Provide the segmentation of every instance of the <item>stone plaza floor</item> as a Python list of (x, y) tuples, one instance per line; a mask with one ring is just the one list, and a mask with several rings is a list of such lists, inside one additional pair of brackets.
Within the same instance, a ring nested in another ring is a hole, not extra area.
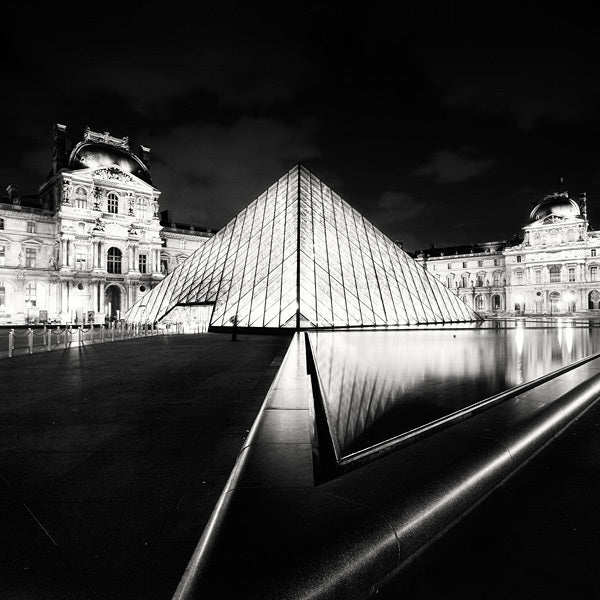
[(170, 599), (206, 524), (289, 343), (289, 337), (240, 335), (236, 344), (229, 335), (212, 333), (139, 339), (1, 359), (0, 448), (0, 598)]

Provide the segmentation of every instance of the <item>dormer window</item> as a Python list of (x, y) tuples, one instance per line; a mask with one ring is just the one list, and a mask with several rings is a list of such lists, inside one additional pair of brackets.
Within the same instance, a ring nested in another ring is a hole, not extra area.
[(522, 261), (522, 257), (521, 255), (517, 255), (516, 257), (516, 261), (517, 263), (521, 263)]

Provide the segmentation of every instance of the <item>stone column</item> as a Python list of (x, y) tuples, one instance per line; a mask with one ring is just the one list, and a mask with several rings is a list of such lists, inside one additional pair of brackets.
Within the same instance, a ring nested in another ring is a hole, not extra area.
[(98, 284), (99, 288), (99, 312), (104, 313), (105, 298), (104, 289), (104, 282), (100, 281)]

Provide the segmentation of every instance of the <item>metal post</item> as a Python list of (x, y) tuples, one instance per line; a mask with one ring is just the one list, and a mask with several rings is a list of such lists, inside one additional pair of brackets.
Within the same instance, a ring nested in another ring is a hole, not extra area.
[(121, 341), (123, 341), (124, 337), (124, 325), (121, 325)]
[(28, 353), (31, 354), (33, 353), (33, 332), (31, 328), (28, 328)]
[(104, 343), (105, 329), (105, 325), (102, 324), (100, 327), (101, 335), (101, 343)]
[(111, 327), (111, 332), (112, 342), (116, 341), (115, 340), (115, 329), (114, 324), (112, 328)]
[(52, 331), (49, 327), (46, 331), (46, 341), (47, 351), (50, 352), (51, 350), (51, 335)]
[[(68, 327), (68, 333), (69, 345), (72, 341), (72, 327), (70, 324)], [(67, 344), (67, 329), (65, 329), (65, 348)]]
[(93, 346), (94, 342), (94, 334), (95, 332), (94, 325), (92, 322), (91, 327), (91, 343)]
[(14, 344), (14, 337), (15, 333), (13, 328), (9, 331), (8, 342), (8, 355), (9, 357), (13, 357)]
[(79, 326), (78, 330), (79, 344), (81, 347), (83, 344), (83, 337), (82, 326)]

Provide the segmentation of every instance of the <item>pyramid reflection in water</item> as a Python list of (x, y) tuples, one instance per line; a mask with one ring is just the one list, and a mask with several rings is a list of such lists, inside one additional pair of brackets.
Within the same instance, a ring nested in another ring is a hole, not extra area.
[(230, 326), (232, 317), (236, 316), (240, 327), (295, 328), (404, 325), (478, 320), (480, 317), (303, 166), (297, 165), (241, 212), (212, 238), (192, 254), (149, 293), (128, 311), (126, 318), (129, 322), (159, 321), (178, 305), (214, 304), (211, 327)]

